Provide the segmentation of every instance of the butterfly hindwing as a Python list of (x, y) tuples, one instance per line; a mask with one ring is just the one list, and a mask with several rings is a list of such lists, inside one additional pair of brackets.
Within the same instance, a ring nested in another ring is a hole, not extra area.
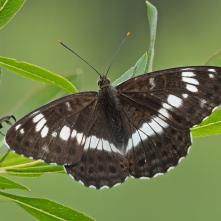
[(86, 129), (92, 117), (97, 98), (97, 92), (86, 92), (67, 96), (50, 103), (27, 115), (10, 128), (5, 139), (7, 145), (17, 153), (35, 159), (41, 159), (48, 163), (67, 164), (73, 164), (77, 162), (81, 159), (83, 152), (83, 147), (81, 143), (82, 132)]
[[(128, 162), (126, 158), (119, 153), (111, 152), (107, 151), (103, 149), (97, 150), (99, 149), (87, 149), (84, 153), (82, 158), (80, 162), (75, 165), (65, 166), (67, 173), (71, 176), (76, 180), (83, 183), (85, 186), (97, 188), (98, 189), (106, 187), (112, 187), (123, 182), (129, 174)], [(102, 140), (98, 141), (104, 146), (105, 144)]]

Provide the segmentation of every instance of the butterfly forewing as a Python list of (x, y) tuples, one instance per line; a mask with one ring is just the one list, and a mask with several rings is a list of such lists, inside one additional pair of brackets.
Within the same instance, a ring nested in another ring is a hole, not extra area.
[(27, 115), (15, 124), (7, 133), (6, 140), (7, 145), (18, 154), (22, 154), (28, 157), (32, 157), (34, 159), (41, 159), (48, 163), (67, 164), (73, 164), (77, 162), (81, 159), (83, 151), (83, 145), (81, 141), (82, 134), (86, 129), (91, 120), (91, 116), (93, 113), (97, 98), (97, 92), (85, 92), (64, 97), (46, 105), (43, 107)]
[(158, 112), (158, 116), (161, 118), (166, 117), (167, 121), (181, 128), (190, 128), (200, 123), (204, 118), (210, 114), (214, 107), (218, 106), (221, 102), (221, 95), (220, 97), (221, 89), (221, 68), (217, 67), (190, 67), (186, 68), (177, 68), (151, 73), (129, 80), (118, 87), (119, 91), (125, 96), (133, 102), (140, 103), (146, 106), (150, 110), (154, 112)]

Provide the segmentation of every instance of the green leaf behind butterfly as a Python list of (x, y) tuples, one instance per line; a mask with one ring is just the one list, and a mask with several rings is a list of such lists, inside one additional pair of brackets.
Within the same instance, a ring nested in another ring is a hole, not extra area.
[(29, 177), (35, 177), (40, 176), (46, 173), (64, 173), (64, 169), (63, 166), (50, 165), (43, 162), (39, 160), (38, 161), (34, 161), (28, 158), (16, 154), (12, 152), (10, 152), (3, 162), (0, 163), (0, 173), (5, 174), (18, 176)]
[(216, 135), (220, 135), (221, 133), (221, 109), (217, 109), (219, 110), (214, 111), (210, 117), (201, 124), (198, 126), (192, 129), (192, 133), (194, 137), (202, 137)]
[(136, 63), (136, 64), (123, 74), (111, 84), (114, 86), (116, 86), (120, 84), (133, 77), (141, 75), (145, 73), (147, 62), (147, 53), (145, 53)]
[(25, 1), (26, 0), (0, 0), (0, 29), (1, 29), (13, 18), (23, 5)]
[(153, 5), (148, 1), (146, 1), (147, 7), (147, 13), (148, 19), (150, 30), (150, 41), (148, 53), (147, 70), (147, 72), (151, 72), (153, 68), (154, 54), (155, 45), (157, 29), (157, 23), (158, 13), (156, 7)]
[(93, 221), (93, 219), (77, 211), (57, 203), (50, 200), (38, 198), (32, 198), (14, 195), (0, 191), (0, 195), (1, 195), (14, 202), (24, 209), (33, 216), (42, 221)]
[(28, 188), (24, 186), (9, 179), (5, 177), (1, 176), (0, 177), (0, 189), (16, 189), (25, 190), (29, 190)]
[(73, 93), (77, 92), (77, 88), (67, 79), (64, 77), (60, 75), (47, 70), (36, 65), (30, 64), (25, 62), (21, 62), (11, 58), (4, 57), (0, 57), (0, 66), (17, 74), (27, 78), (56, 86), (61, 88), (69, 93)]

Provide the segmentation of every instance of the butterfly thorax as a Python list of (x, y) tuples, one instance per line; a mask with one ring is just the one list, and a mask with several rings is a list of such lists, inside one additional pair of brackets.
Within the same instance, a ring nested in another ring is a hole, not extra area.
[(106, 78), (102, 79), (100, 79), (100, 83), (99, 86), (100, 86), (98, 102), (99, 102), (101, 108), (99, 108), (103, 111), (104, 117), (106, 120), (105, 124), (107, 133), (108, 133), (109, 139), (116, 147), (121, 153), (125, 153), (126, 146), (128, 142), (129, 137), (128, 136), (129, 133), (127, 125), (127, 120), (123, 113), (117, 89), (110, 85), (110, 81)]

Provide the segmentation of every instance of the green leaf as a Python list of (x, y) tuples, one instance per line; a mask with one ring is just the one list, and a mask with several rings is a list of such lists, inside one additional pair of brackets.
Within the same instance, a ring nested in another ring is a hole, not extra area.
[(0, 189), (18, 189), (25, 190), (29, 190), (28, 188), (11, 180), (2, 176), (0, 176)]
[(64, 173), (64, 169), (63, 166), (47, 165), (48, 164), (41, 166), (30, 167), (24, 168), (15, 168), (7, 169), (5, 170), (7, 174), (11, 175), (22, 176), (29, 177), (33, 177), (40, 176), (46, 173)]
[(148, 53), (146, 53), (138, 60), (136, 64), (127, 71), (116, 80), (114, 81), (112, 85), (115, 86), (116, 86), (122, 83), (135, 76), (138, 76), (146, 73), (147, 72), (145, 71), (150, 72), (152, 71), (154, 55), (155, 42), (156, 38), (157, 26), (157, 17), (158, 15), (156, 7), (150, 3), (151, 2), (146, 1), (147, 7), (147, 15), (150, 28), (150, 43)]
[(0, 163), (0, 173), (5, 173), (11, 175), (21, 176), (28, 177), (35, 177), (40, 176), (46, 173), (61, 173), (65, 172), (63, 166), (49, 165), (41, 161), (34, 161), (28, 158), (26, 158), (20, 155), (10, 152), (3, 162)]
[(25, 1), (26, 0), (0, 0), (0, 29), (1, 29), (13, 18), (23, 5)]
[(49, 84), (54, 85), (63, 89), (69, 93), (73, 93), (78, 92), (76, 88), (69, 80), (62, 76), (58, 74), (49, 71), (45, 69), (35, 65), (24, 62), (20, 62), (15, 60), (15, 59), (3, 57), (0, 57), (0, 66), (17, 74), (27, 78), (45, 83)]
[(151, 72), (153, 68), (154, 52), (156, 37), (157, 27), (157, 23), (158, 13), (156, 7), (153, 5), (148, 1), (146, 1), (147, 7), (147, 12), (148, 20), (150, 28), (150, 41), (148, 53), (147, 70), (147, 72)]
[(0, 195), (1, 195), (13, 201), (18, 204), (18, 205), (24, 209), (33, 216), (42, 221), (93, 221), (93, 219), (77, 211), (52, 201), (46, 199), (34, 198), (24, 197), (10, 194), (3, 192), (0, 191)]
[(202, 137), (216, 135), (220, 135), (221, 133), (221, 109), (217, 109), (219, 110), (214, 111), (210, 117), (201, 124), (198, 126), (192, 129), (192, 135), (195, 137)]
[(120, 84), (133, 77), (141, 75), (145, 73), (147, 61), (148, 57), (147, 59), (147, 53), (143, 53), (145, 54), (136, 62), (136, 64), (123, 74), (111, 84), (114, 86), (116, 86)]
[(27, 158), (24, 157), (15, 153), (11, 152), (10, 152), (3, 162), (0, 163), (0, 169), (5, 168), (11, 167), (16, 165), (22, 167), (24, 166), (22, 165), (26, 165), (27, 168), (28, 164), (32, 163), (33, 161), (31, 159)]

